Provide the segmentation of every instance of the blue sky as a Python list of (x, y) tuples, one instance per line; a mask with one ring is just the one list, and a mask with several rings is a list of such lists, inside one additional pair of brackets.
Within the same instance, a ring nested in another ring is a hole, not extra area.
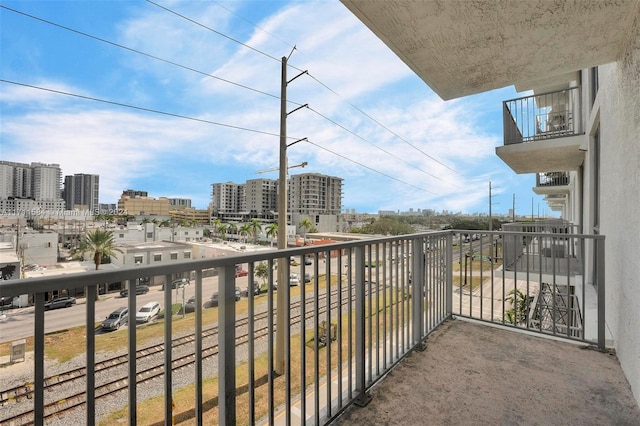
[[(380, 210), (434, 209), (468, 213), (489, 211), (489, 180), (493, 188), (493, 213), (507, 213), (516, 194), (516, 213), (524, 215), (552, 213), (532, 191), (535, 175), (517, 175), (495, 156), (495, 147), (502, 144), (501, 101), (519, 96), (512, 87), (456, 100), (444, 102), (338, 1), (236, 1), (222, 2), (153, 0), (156, 3), (140, 1), (2, 1), (0, 12), (1, 79), (0, 86), (0, 158), (5, 161), (59, 163), (65, 176), (77, 173), (100, 174), (100, 203), (115, 203), (124, 189), (145, 190), (152, 196), (191, 198), (196, 208), (207, 208), (213, 182), (241, 182), (260, 177), (278, 179), (277, 171), (256, 173), (278, 167), (281, 58), (289, 55), (288, 80), (305, 70), (309, 72), (288, 83), (288, 112), (305, 103), (309, 106), (288, 115), (287, 132), (291, 142), (306, 137), (309, 142), (299, 142), (288, 149), (289, 165), (308, 162), (307, 168), (291, 168), (290, 173), (312, 172), (344, 178), (343, 209), (374, 213)], [(138, 107), (133, 108), (60, 94), (52, 90)]]

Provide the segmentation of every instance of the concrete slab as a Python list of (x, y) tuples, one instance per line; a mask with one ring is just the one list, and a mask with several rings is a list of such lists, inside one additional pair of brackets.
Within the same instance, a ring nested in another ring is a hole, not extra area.
[(387, 425), (620, 425), (640, 426), (640, 411), (614, 353), (598, 351), (588, 347), (458, 319), (446, 322), (428, 337), (426, 351), (413, 353), (371, 390), (372, 402), (365, 407), (351, 407), (333, 424), (340, 425), (366, 424)]

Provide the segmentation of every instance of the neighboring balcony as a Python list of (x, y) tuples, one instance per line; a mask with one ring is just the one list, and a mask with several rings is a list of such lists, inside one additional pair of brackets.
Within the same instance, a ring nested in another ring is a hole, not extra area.
[[(172, 264), (0, 282), (0, 297), (29, 294), (35, 305), (20, 312), (9, 312), (0, 325), (0, 337), (16, 332), (25, 333), (10, 340), (27, 339), (26, 374), (13, 375), (12, 365), (2, 365), (0, 424), (115, 424), (270, 424), (329, 424), (353, 405), (355, 412), (371, 414), (372, 421), (343, 420), (348, 424), (518, 424), (533, 418), (543, 424), (589, 424), (588, 419), (608, 419), (617, 424), (634, 424), (640, 415), (615, 356), (604, 352), (612, 343), (605, 324), (604, 236), (575, 235), (571, 223), (559, 222), (513, 225), (513, 232), (443, 231), (363, 240), (293, 249), (252, 252)], [(110, 302), (128, 308), (129, 316), (153, 299), (165, 309), (152, 322), (102, 334), (99, 325)], [(190, 287), (152, 286), (148, 294), (104, 295), (96, 302), (98, 285), (120, 282), (128, 286), (146, 276), (161, 277), (168, 283), (176, 276), (191, 276)], [(45, 300), (53, 291), (61, 293), (84, 287), (86, 296), (71, 307), (45, 312)], [(413, 385), (406, 392), (383, 394), (369, 405), (374, 389), (396, 379)], [(304, 283), (288, 285), (283, 278), (275, 290), (276, 274), (304, 277)], [(164, 314), (189, 298), (187, 314)], [(392, 398), (393, 409), (377, 410), (376, 405)], [(407, 359), (421, 360), (421, 365), (406, 370)], [(64, 330), (51, 328), (56, 320), (65, 320)], [(414, 413), (418, 418), (401, 420), (399, 416)], [(61, 349), (73, 361), (59, 360)], [(248, 273), (238, 278), (237, 264)], [(520, 417), (503, 416), (515, 409)], [(423, 416), (439, 412), (446, 418)], [(576, 344), (597, 350), (578, 350)]]
[(584, 152), (588, 146), (581, 119), (580, 86), (568, 89), (524, 97), (503, 102), (503, 114), (504, 146), (496, 148), (496, 154), (518, 174), (533, 173), (548, 170), (577, 170), (584, 161)]
[(545, 196), (550, 199), (553, 198), (559, 199), (561, 198), (566, 199), (569, 194), (571, 193), (573, 185), (571, 181), (570, 173), (566, 171), (564, 172), (545, 172), (536, 174), (536, 185), (533, 189), (534, 193)]

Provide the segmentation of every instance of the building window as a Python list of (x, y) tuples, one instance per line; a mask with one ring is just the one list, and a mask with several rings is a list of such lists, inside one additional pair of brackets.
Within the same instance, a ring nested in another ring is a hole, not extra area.
[(190, 259), (191, 257), (191, 253), (189, 252), (184, 252), (184, 258), (186, 259)]
[(162, 254), (154, 254), (154, 262), (158, 262), (162, 261)]
[(178, 253), (176, 252), (171, 252), (170, 255), (171, 260), (177, 260), (178, 258)]
[(124, 234), (122, 233), (120, 233), (119, 236), (119, 238), (124, 238)]

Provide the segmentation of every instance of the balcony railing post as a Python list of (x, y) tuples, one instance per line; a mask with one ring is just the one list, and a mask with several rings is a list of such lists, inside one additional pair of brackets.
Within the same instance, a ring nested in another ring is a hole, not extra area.
[(452, 266), (453, 258), (453, 232), (449, 232), (446, 236), (446, 249), (445, 253), (446, 257), (445, 264), (446, 283), (445, 296), (446, 309), (445, 316), (449, 318), (452, 314), (453, 294), (453, 270)]
[[(164, 382), (165, 406), (164, 410), (167, 423), (173, 416), (172, 378), (172, 303), (171, 298), (172, 294), (172, 275), (170, 274), (165, 275), (164, 298), (164, 371)], [(176, 292), (180, 292), (180, 289), (176, 288)]]
[(97, 293), (97, 286), (93, 285), (86, 288), (86, 337), (86, 425), (95, 425), (95, 329), (95, 304)]
[(601, 351), (605, 349), (606, 342), (605, 341), (606, 337), (605, 332), (605, 299), (605, 242), (604, 238), (595, 238), (596, 256), (596, 265), (597, 293), (598, 303), (597, 301), (598, 311), (597, 315), (598, 321), (598, 347)]
[(411, 267), (412, 271), (411, 290), (412, 300), (412, 315), (413, 345), (417, 345), (423, 338), (424, 331), (423, 298), (423, 290), (425, 283), (424, 271), (425, 257), (423, 242), (423, 238), (414, 238), (412, 241), (412, 263)]
[(34, 354), (35, 352), (34, 362), (34, 424), (39, 426), (44, 424), (44, 369), (45, 347), (44, 341), (45, 329), (44, 322), (45, 318), (44, 311), (45, 293), (37, 292), (35, 295), (34, 340)]
[(196, 424), (203, 424), (203, 407), (202, 378), (203, 370), (202, 353), (203, 349), (202, 336), (202, 309), (203, 305), (202, 290), (202, 286), (203, 274), (201, 269), (196, 269), (195, 295), (196, 299), (195, 320), (195, 337), (194, 348), (196, 356), (195, 359), (195, 377), (194, 381), (195, 385), (195, 393), (194, 397), (195, 403), (195, 416), (194, 420)]
[(232, 426), (236, 424), (236, 395), (235, 372), (236, 368), (235, 353), (235, 265), (228, 265), (219, 269), (219, 290), (218, 327), (219, 351), (218, 355), (219, 399), (219, 424)]
[(355, 404), (359, 406), (364, 406), (368, 404), (371, 398), (366, 392), (366, 378), (365, 371), (366, 367), (365, 334), (365, 316), (366, 312), (365, 301), (365, 249), (362, 245), (355, 248), (355, 289), (356, 293), (355, 308), (355, 313), (356, 317), (355, 322), (355, 343), (356, 393)]
[(135, 290), (136, 280), (131, 279), (127, 281), (128, 295), (128, 364), (129, 368), (128, 375), (128, 389), (129, 411), (129, 425), (137, 425), (137, 379), (136, 372), (137, 368), (136, 339), (136, 295)]

